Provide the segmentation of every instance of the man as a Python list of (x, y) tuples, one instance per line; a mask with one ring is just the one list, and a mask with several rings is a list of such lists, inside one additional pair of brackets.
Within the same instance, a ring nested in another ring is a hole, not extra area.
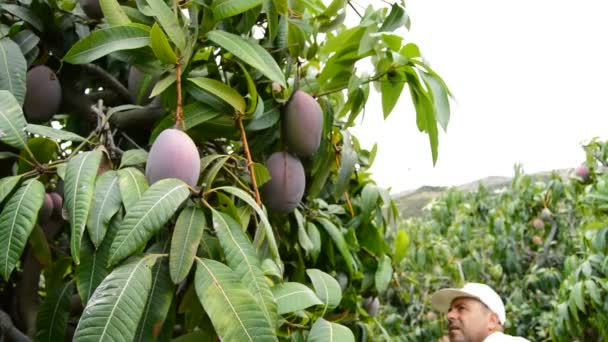
[(529, 341), (524, 338), (507, 335), (503, 333), (503, 327), (506, 321), (505, 307), (499, 295), (487, 285), (478, 283), (468, 283), (462, 288), (448, 288), (437, 291), (431, 296), (431, 304), (438, 310), (447, 314), (450, 342), (522, 342)]

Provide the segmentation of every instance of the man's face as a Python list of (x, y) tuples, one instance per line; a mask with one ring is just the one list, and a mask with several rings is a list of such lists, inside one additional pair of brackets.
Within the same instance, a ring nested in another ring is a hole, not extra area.
[(476, 299), (461, 297), (453, 300), (447, 314), (450, 342), (481, 342), (493, 331), (496, 325), (496, 315), (490, 311), (487, 307)]

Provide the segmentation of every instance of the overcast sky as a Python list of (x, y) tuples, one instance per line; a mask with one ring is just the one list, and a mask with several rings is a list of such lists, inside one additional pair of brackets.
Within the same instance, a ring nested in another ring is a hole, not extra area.
[[(414, 110), (406, 87), (397, 106), (387, 121), (383, 121), (380, 98), (377, 94), (370, 94), (364, 121), (352, 131), (368, 149), (377, 141), (379, 149), (372, 172), (377, 183), (384, 187), (391, 187), (393, 193), (416, 188), (423, 185), (457, 185), (488, 176), (513, 176), (513, 165), (520, 162), (527, 172), (573, 167), (584, 160), (581, 143), (595, 136), (605, 138), (608, 127), (608, 110), (604, 100), (608, 98), (608, 39), (608, 1), (519, 0), (499, 1), (477, 0), (408, 0), (406, 9), (412, 20), (411, 31), (405, 33), (406, 40), (417, 43), (429, 64), (444, 78), (455, 97), (447, 134), (440, 134), (438, 163), (433, 168), (428, 137), (417, 130)], [(381, 0), (354, 0), (359, 4), (383, 4)]]

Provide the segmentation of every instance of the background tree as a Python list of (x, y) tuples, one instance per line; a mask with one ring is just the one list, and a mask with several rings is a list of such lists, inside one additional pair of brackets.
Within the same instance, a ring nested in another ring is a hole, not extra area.
[[(410, 25), (402, 2), (382, 8), (359, 8), (347, 1), (230, 0), (198, 0), (186, 2), (155, 0), (81, 0), (19, 0), (0, 3), (0, 162), (0, 284), (2, 333), (14, 340), (169, 340), (213, 340), (220, 335), (224, 341), (309, 340), (370, 340), (379, 295), (386, 290), (393, 276), (392, 252), (384, 238), (399, 216), (387, 191), (376, 187), (368, 171), (376, 152), (362, 149), (348, 130), (364, 111), (371, 85), (382, 93), (382, 110), (367, 115), (390, 115), (406, 83), (416, 109), (416, 126), (428, 134), (434, 162), (437, 158), (438, 124), (445, 129), (449, 118), (449, 92), (441, 78), (423, 62), (418, 47), (393, 31)], [(347, 15), (358, 15), (360, 24), (349, 28), (343, 24)], [(371, 65), (369, 73), (357, 67), (362, 60)]]

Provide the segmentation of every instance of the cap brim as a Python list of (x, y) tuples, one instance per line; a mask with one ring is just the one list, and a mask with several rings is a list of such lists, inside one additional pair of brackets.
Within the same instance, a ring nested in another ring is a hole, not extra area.
[(442, 312), (447, 312), (449, 309), (452, 302), (455, 298), (464, 297), (479, 299), (478, 297), (466, 292), (460, 290), (455, 288), (448, 288), (437, 291), (433, 294), (431, 298), (431, 305), (436, 309)]

